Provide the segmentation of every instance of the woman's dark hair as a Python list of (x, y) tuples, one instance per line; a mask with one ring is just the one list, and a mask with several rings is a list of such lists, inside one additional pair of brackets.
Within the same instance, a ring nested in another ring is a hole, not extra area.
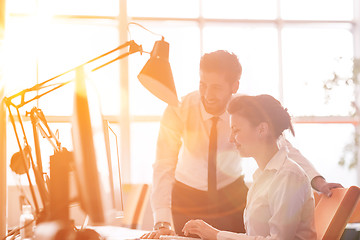
[(204, 54), (201, 58), (200, 63), (200, 71), (220, 73), (221, 74), (225, 74), (227, 80), (231, 83), (239, 81), (242, 71), (242, 67), (237, 57), (234, 53), (230, 53), (224, 50), (219, 50), (213, 52)]
[(244, 95), (233, 98), (230, 102), (227, 109), (229, 114), (238, 114), (243, 117), (247, 118), (250, 122), (256, 126), (262, 122), (268, 122), (273, 129), (275, 137), (277, 138), (281, 135), (284, 130), (289, 129), (295, 137), (295, 133), (291, 122), (291, 118), (287, 110), (288, 109), (284, 109), (280, 102), (273, 97), (269, 95), (263, 94), (264, 95), (250, 96)]

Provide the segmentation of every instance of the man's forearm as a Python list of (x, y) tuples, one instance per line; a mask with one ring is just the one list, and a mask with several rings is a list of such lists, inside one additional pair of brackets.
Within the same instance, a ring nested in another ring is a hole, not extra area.
[(338, 183), (328, 183), (323, 176), (317, 176), (312, 179), (311, 184), (313, 188), (314, 189), (324, 194), (329, 197), (331, 197), (332, 194), (331, 189), (336, 188), (340, 188), (344, 187), (340, 184)]

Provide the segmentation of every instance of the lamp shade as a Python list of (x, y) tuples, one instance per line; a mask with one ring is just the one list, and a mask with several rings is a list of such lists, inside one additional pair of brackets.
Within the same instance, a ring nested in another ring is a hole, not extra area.
[(165, 42), (163, 37), (162, 40), (155, 42), (150, 58), (145, 65), (141, 71), (138, 75), (138, 79), (144, 87), (154, 95), (163, 101), (170, 105), (177, 106), (178, 104), (178, 99), (174, 82), (172, 72), (169, 61), (169, 43)]

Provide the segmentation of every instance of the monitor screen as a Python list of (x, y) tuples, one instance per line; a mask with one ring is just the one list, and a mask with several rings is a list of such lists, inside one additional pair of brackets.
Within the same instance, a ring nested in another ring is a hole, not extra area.
[(119, 152), (118, 137), (114, 130), (111, 128), (110, 123), (106, 120), (104, 120), (104, 129), (105, 141), (107, 153), (107, 157), (109, 169), (109, 174), (112, 198), (112, 205), (116, 212), (116, 217), (119, 218), (123, 217), (124, 212), (123, 203), (122, 189), (121, 180), (121, 170), (120, 157)]
[(118, 206), (114, 201), (115, 196), (119, 197), (114, 191), (114, 184), (121, 184), (117, 181), (114, 182), (113, 167), (108, 164), (113, 162), (108, 157), (105, 134), (104, 133), (104, 124), (100, 108), (99, 100), (94, 86), (90, 79), (86, 79), (83, 68), (78, 68), (76, 72), (74, 102), (73, 124), (72, 128), (75, 169), (75, 175), (78, 185), (79, 198), (81, 207), (89, 217), (93, 225), (111, 224), (115, 218), (121, 216), (121, 211)]

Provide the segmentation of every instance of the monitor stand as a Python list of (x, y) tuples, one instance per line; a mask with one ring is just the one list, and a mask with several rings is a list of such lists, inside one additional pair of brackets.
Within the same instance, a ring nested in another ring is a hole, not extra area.
[(94, 229), (76, 229), (74, 221), (70, 219), (69, 214), (70, 201), (69, 194), (69, 175), (71, 163), (73, 160), (73, 153), (64, 149), (59, 152), (55, 152), (55, 154), (50, 157), (50, 184), (49, 188), (50, 196), (50, 216), (48, 221), (42, 221), (37, 224), (34, 235), (37, 240), (99, 240), (104, 239)]
[(74, 224), (69, 222), (68, 224), (64, 224), (64, 222), (58, 221), (50, 221), (48, 222), (44, 222), (37, 225), (35, 231), (35, 239), (40, 240), (103, 240), (102, 236), (99, 233), (92, 229), (84, 229), (78, 230), (74, 228)]

